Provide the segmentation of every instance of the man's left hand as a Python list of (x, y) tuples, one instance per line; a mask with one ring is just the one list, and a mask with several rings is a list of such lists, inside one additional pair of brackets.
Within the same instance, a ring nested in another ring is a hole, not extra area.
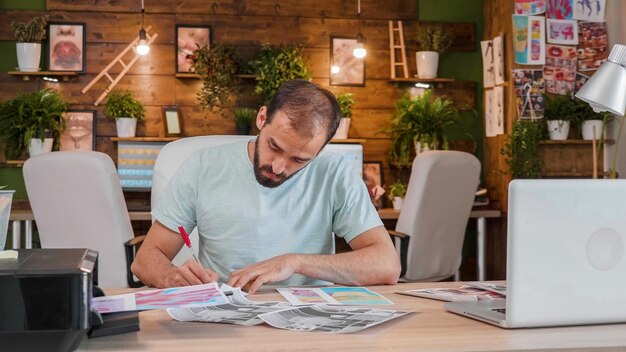
[(233, 287), (242, 287), (249, 286), (248, 292), (251, 294), (255, 293), (263, 284), (285, 280), (295, 273), (297, 266), (298, 256), (294, 254), (283, 254), (255, 264), (250, 265), (232, 272), (228, 280), (227, 284)]

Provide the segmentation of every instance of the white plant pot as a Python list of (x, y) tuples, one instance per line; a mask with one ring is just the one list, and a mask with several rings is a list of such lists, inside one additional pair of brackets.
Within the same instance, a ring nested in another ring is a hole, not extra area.
[(29, 147), (29, 155), (32, 157), (43, 153), (47, 153), (52, 151), (53, 142), (53, 138), (45, 138), (43, 143), (41, 139), (37, 138), (33, 138), (30, 142)]
[(16, 46), (19, 71), (26, 72), (35, 72), (40, 70), (39, 66), (41, 57), (41, 43), (17, 43)]
[(562, 120), (548, 120), (547, 123), (550, 140), (566, 140), (569, 134), (570, 122)]
[(401, 210), (403, 202), (403, 198), (399, 197), (394, 197), (392, 201), (393, 209), (396, 210)]
[(351, 119), (349, 118), (342, 118), (335, 134), (333, 138), (334, 139), (347, 139), (348, 137), (348, 133), (350, 125)]
[(127, 118), (118, 118), (116, 119), (117, 137), (135, 137), (136, 131), (137, 119), (133, 118)]
[(602, 139), (602, 132), (603, 120), (585, 120), (582, 125), (582, 136), (584, 140), (590, 140), (594, 139), (594, 125), (595, 127), (595, 139), (598, 140)]
[(416, 59), (418, 78), (426, 79), (435, 78), (437, 77), (438, 62), (439, 56), (438, 52), (430, 51), (418, 51), (416, 54)]
[(431, 146), (430, 145), (426, 143), (422, 143), (418, 141), (414, 143), (415, 151), (416, 155), (418, 155), (424, 152), (430, 151), (431, 150)]

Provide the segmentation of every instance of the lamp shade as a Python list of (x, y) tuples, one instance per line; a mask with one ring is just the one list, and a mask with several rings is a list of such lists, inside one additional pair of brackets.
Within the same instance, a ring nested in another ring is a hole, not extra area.
[(620, 45), (615, 45), (608, 59), (598, 70), (581, 88), (574, 96), (588, 103), (597, 112), (606, 111), (623, 116), (625, 112), (626, 104), (626, 66), (626, 46)]

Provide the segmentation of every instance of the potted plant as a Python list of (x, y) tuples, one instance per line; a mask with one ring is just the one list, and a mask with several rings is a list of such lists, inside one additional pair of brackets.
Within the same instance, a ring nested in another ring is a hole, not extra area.
[(137, 121), (144, 121), (145, 109), (142, 103), (135, 99), (130, 91), (128, 90), (123, 91), (115, 88), (109, 95), (105, 107), (105, 112), (108, 117), (115, 120), (116, 122), (117, 133), (118, 137), (134, 137), (136, 133), (136, 129)]
[(390, 131), (392, 142), (390, 153), (390, 163), (399, 167), (410, 166), (411, 162), (411, 149), (415, 149), (416, 155), (424, 151), (440, 149), (448, 149), (448, 143), (443, 129), (455, 123), (458, 113), (451, 100), (438, 97), (431, 99), (431, 91), (426, 91), (423, 95), (414, 97), (404, 95), (396, 104), (396, 110)]
[(237, 86), (238, 81), (235, 76), (238, 69), (236, 54), (233, 46), (221, 44), (216, 44), (209, 47), (205, 46), (194, 51), (194, 57), (193, 70), (201, 77), (203, 84), (201, 90), (197, 93), (197, 97), (200, 103), (203, 107), (211, 110), (231, 108), (233, 105), (233, 98), (237, 96), (239, 92)]
[(547, 121), (547, 127), (550, 140), (565, 140), (568, 138), (570, 127), (570, 122), (576, 118), (574, 108), (574, 104), (570, 97), (561, 95), (547, 94), (545, 96), (545, 111), (544, 115)]
[(417, 32), (416, 39), (419, 49), (416, 54), (417, 74), (419, 79), (420, 78), (428, 79), (437, 77), (437, 73), (439, 56), (446, 52), (452, 44), (452, 34), (441, 26), (419, 26)]
[(351, 120), (352, 112), (352, 107), (354, 103), (354, 98), (352, 93), (347, 93), (343, 94), (339, 94), (336, 98), (340, 108), (341, 112), (342, 118), (333, 139), (347, 139)]
[(286, 81), (294, 79), (310, 79), (311, 75), (305, 64), (302, 54), (302, 48), (294, 46), (285, 46), (278, 48), (274, 48), (266, 44), (262, 46), (257, 58), (249, 63), (256, 76), (256, 84), (254, 93), (262, 96), (264, 105), (267, 105), (281, 85)]
[(408, 185), (405, 183), (400, 181), (396, 181), (389, 187), (389, 191), (388, 198), (392, 201), (393, 209), (398, 210), (402, 208), (403, 199), (406, 193)]
[(41, 42), (46, 36), (47, 16), (37, 16), (27, 23), (17, 22), (12, 22), (11, 27), (17, 42), (16, 47), (19, 70), (26, 72), (35, 72), (40, 70), (39, 65), (41, 57)]
[(257, 111), (251, 108), (236, 108), (234, 111), (234, 118), (238, 134), (242, 135), (246, 135), (250, 134), (250, 130), (254, 123), (257, 115)]
[(610, 115), (606, 114), (593, 112), (593, 108), (587, 103), (578, 99), (574, 101), (574, 108), (575, 121), (579, 130), (581, 131), (582, 137), (585, 140), (591, 140), (593, 139), (600, 140), (604, 139), (604, 135), (606, 123), (605, 119)]
[(24, 151), (28, 149), (31, 156), (51, 151), (53, 146), (57, 147), (60, 141), (59, 137), (63, 132), (65, 125), (63, 114), (67, 109), (68, 104), (55, 89), (43, 89), (32, 93), (22, 93), (7, 102), (0, 104), (0, 140), (8, 143), (5, 149), (6, 159), (14, 159), (22, 155)]
[(540, 124), (534, 120), (518, 120), (513, 123), (512, 131), (500, 152), (505, 158), (505, 162), (508, 166), (513, 178), (525, 178), (530, 179), (539, 178), (541, 173), (541, 159), (539, 155), (539, 141), (543, 138), (544, 134)]

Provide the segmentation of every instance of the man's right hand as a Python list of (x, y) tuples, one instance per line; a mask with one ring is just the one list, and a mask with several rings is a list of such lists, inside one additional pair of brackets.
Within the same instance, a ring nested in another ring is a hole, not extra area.
[(202, 267), (199, 263), (192, 259), (185, 262), (182, 266), (176, 267), (172, 267), (172, 270), (166, 274), (165, 283), (167, 287), (171, 287), (196, 285), (219, 281), (219, 275), (213, 271)]

